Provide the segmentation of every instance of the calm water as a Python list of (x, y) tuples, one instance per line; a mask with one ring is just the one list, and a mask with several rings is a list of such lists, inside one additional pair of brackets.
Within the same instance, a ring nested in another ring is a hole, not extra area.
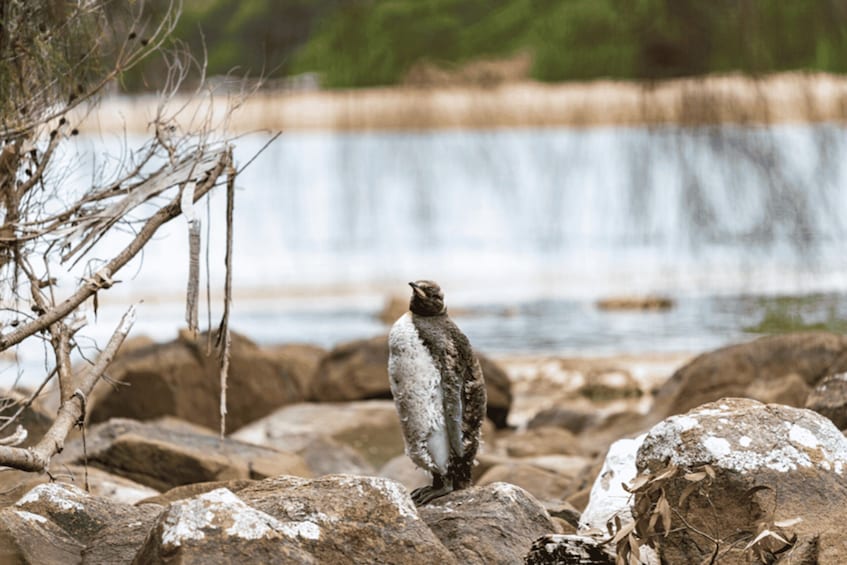
[[(386, 331), (375, 316), (387, 294), (407, 294), (406, 280), (429, 277), (443, 283), (449, 304), (473, 312), (460, 322), (480, 348), (493, 352), (558, 352), (588, 354), (623, 351), (697, 350), (748, 337), (742, 330), (765, 315), (757, 295), (825, 293), (829, 297), (803, 314), (813, 320), (842, 315), (840, 293), (847, 292), (847, 255), (844, 251), (847, 203), (847, 136), (842, 126), (820, 125), (771, 127), (544, 129), (409, 133), (284, 134), (239, 176), (236, 202), (234, 327), (262, 342), (306, 341), (326, 345)], [(184, 313), (178, 298), (185, 284), (187, 247), (184, 222), (177, 220), (122, 275), (125, 282), (102, 299), (104, 306), (89, 335), (105, 337), (117, 321), (123, 304), (144, 298), (136, 331), (166, 340), (174, 336)], [(78, 166), (68, 177), (68, 185), (82, 187), (122, 142), (115, 137), (82, 139), (68, 162)], [(599, 297), (661, 292), (675, 299), (677, 307), (663, 313), (607, 313), (593, 307)], [(211, 201), (212, 287), (220, 290), (223, 278), (223, 194), (216, 194)], [(257, 134), (240, 140), (236, 159), (245, 164), (267, 139)], [(118, 248), (123, 239), (103, 244), (103, 254)], [(40, 351), (21, 351), (22, 358), (41, 360)]]

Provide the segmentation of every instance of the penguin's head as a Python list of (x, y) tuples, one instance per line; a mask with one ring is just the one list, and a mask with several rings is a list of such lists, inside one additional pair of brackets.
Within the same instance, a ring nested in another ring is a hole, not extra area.
[(419, 280), (414, 282), (409, 283), (413, 290), (410, 305), (410, 310), (415, 314), (423, 316), (433, 316), (443, 314), (447, 311), (444, 302), (444, 295), (438, 284), (433, 281), (427, 280)]

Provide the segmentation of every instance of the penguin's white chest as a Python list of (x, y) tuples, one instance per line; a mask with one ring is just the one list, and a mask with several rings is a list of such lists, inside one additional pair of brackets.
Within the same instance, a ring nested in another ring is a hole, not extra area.
[(412, 315), (407, 312), (393, 326), (389, 335), (389, 360), (388, 369), (391, 388), (405, 440), (407, 454), (416, 464), (432, 472), (446, 474), (449, 457), (449, 445), (445, 425), (441, 375), (429, 351), (423, 343), (412, 320)]

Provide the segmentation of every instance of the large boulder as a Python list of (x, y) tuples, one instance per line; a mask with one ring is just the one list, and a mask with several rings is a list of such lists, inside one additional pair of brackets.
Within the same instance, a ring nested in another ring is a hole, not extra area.
[[(371, 399), (390, 399), (391, 395), (387, 371), (388, 359), (388, 345), (387, 336), (380, 336), (369, 339), (360, 340), (338, 345), (325, 356), (318, 367), (311, 389), (311, 398), (319, 402), (338, 402)], [(488, 397), (488, 407), (487, 414), (497, 427), (505, 427), (512, 400), (511, 385), (507, 374), (494, 361), (476, 352), (485, 378)]]
[[(171, 342), (138, 347), (117, 356), (106, 372), (108, 376), (123, 385), (109, 387), (100, 385), (91, 400), (90, 421), (94, 423), (118, 417), (146, 420), (172, 416), (214, 429), (219, 428), (220, 380), (220, 364), (214, 348), (208, 356), (205, 334), (195, 340), (185, 336)], [(236, 430), (284, 405), (303, 400), (306, 392), (301, 387), (312, 378), (299, 373), (311, 371), (300, 352), (289, 356), (282, 350), (266, 351), (243, 336), (233, 334), (228, 378), (227, 425), (230, 430)]]
[[(135, 554), (154, 519), (161, 509), (153, 506), (137, 507), (90, 495), (75, 486), (61, 483), (45, 483), (37, 486), (20, 498), (15, 504), (0, 511), (0, 562), (7, 563), (23, 562), (49, 565), (85, 562), (84, 554), (87, 549), (98, 546), (94, 552), (98, 557), (88, 563), (128, 563)], [(116, 546), (104, 547), (96, 541), (102, 531), (119, 525), (121, 536)]]
[(657, 392), (654, 412), (660, 420), (664, 416), (683, 413), (699, 405), (726, 397), (748, 397), (763, 401), (802, 407), (810, 390), (827, 376), (847, 371), (847, 336), (824, 332), (802, 332), (763, 337), (752, 342), (725, 347), (699, 356), (675, 372), (672, 376)]
[(455, 559), (421, 519), (408, 494), (398, 483), (384, 478), (334, 475), (309, 480), (292, 477), (277, 477), (264, 480), (240, 491), (237, 496), (251, 506), (283, 522), (299, 523), (309, 527), (310, 535), (301, 539), (300, 544), (320, 563), (456, 563)]
[(155, 511), (155, 509), (142, 509), (132, 505), (119, 503), (103, 498), (91, 495), (73, 485), (62, 483), (46, 483), (37, 486), (20, 498), (14, 505), (17, 509), (39, 515), (55, 523), (76, 540), (84, 545), (88, 544), (94, 535), (106, 526), (116, 521), (128, 518), (135, 519)]
[(321, 361), (315, 374), (311, 389), (311, 398), (319, 402), (339, 402), (369, 399), (391, 399), (387, 370), (388, 358), (388, 345), (387, 336), (378, 336), (373, 338), (354, 341), (337, 345)]
[[(500, 564), (509, 565), (521, 562), (536, 538), (556, 529), (545, 508), (528, 493), (519, 487), (504, 483), (494, 483), (486, 486), (478, 486), (454, 492), (435, 500), (418, 510), (421, 517), (441, 541), (456, 557), (458, 562), (468, 564)], [(427, 562), (438, 562), (432, 559)]]
[(213, 555), (216, 563), (316, 563), (314, 557), (301, 547), (300, 540), (318, 537), (321, 532), (314, 523), (307, 521), (281, 521), (250, 506), (226, 488), (219, 488), (195, 497), (174, 502), (160, 515), (133, 564), (160, 564), (177, 562), (183, 564), (207, 564)]
[(766, 405), (753, 400), (730, 398), (698, 407), (686, 414), (669, 417), (650, 430), (636, 456), (638, 475), (633, 483), (635, 520), (642, 540), (652, 540), (664, 563), (700, 563), (719, 553), (721, 564), (749, 563), (752, 557), (769, 563), (779, 555), (784, 562), (834, 564), (847, 563), (847, 540), (842, 531), (847, 514), (847, 440), (828, 419), (812, 411), (779, 405)]
[(284, 369), (296, 379), (304, 400), (312, 400), (311, 393), (312, 381), (321, 361), (327, 353), (324, 348), (310, 344), (291, 343), (266, 346), (262, 348), (270, 360)]
[(243, 428), (230, 437), (258, 445), (264, 445), (290, 452), (299, 453), (312, 449), (316, 443), (329, 441), (333, 444), (344, 446), (336, 455), (345, 457), (353, 466), (356, 462), (345, 455), (345, 450), (351, 448), (370, 465), (377, 468), (404, 451), (404, 443), (396, 410), (392, 401), (384, 400), (365, 401), (340, 403), (303, 403), (287, 406), (262, 419)]
[(70, 536), (56, 524), (39, 515), (11, 507), (0, 509), (0, 563), (21, 564), (57, 565), (76, 564), (81, 562), (81, 553), (84, 546)]
[(87, 431), (85, 450), (80, 440), (69, 442), (57, 460), (61, 462), (80, 464), (87, 460), (90, 465), (161, 491), (180, 485), (214, 480), (261, 478), (281, 474), (312, 476), (305, 461), (298, 455), (263, 446), (253, 445), (228, 438), (221, 440), (217, 434), (172, 420), (145, 422), (123, 419), (114, 419), (93, 426)]

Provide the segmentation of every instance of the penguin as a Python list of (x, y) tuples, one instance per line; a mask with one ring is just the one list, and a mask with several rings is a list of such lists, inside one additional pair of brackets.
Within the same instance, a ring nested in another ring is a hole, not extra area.
[(419, 488), (411, 493), (412, 500), (418, 507), (455, 490), (470, 487), (471, 471), (480, 441), (481, 426), (486, 413), (486, 392), (482, 370), (467, 337), (448, 316), (441, 287), (433, 281), (419, 280), (408, 284), (412, 287), (410, 309), (393, 324), (389, 334), (389, 353), (388, 370), (391, 389), (404, 437), (406, 453), (414, 463), (432, 474), (432, 485)]

